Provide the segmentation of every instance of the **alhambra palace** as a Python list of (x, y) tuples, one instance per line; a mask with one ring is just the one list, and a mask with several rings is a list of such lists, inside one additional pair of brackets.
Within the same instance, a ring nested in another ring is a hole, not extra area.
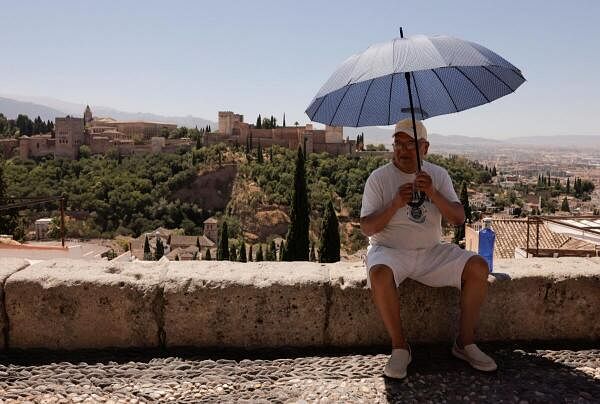
[[(52, 155), (56, 158), (79, 159), (80, 146), (87, 145), (91, 154), (105, 154), (112, 150), (123, 156), (135, 154), (170, 152), (192, 148), (195, 144), (190, 138), (168, 139), (168, 134), (177, 128), (177, 124), (145, 121), (120, 121), (107, 117), (94, 117), (88, 105), (82, 118), (68, 116), (55, 118), (55, 134), (50, 133), (30, 136), (22, 136), (18, 139), (0, 139), (0, 152), (6, 159), (18, 155), (23, 159)], [(343, 139), (343, 127), (327, 126), (323, 129), (314, 129), (311, 123), (301, 126), (286, 126), (269, 129), (259, 129), (254, 125), (244, 122), (244, 116), (230, 111), (220, 111), (218, 115), (218, 131), (205, 133), (202, 138), (205, 146), (223, 142), (232, 145), (244, 145), (248, 143), (255, 147), (259, 144), (263, 147), (275, 145), (292, 149), (305, 148), (308, 153), (320, 153), (325, 152), (335, 155), (350, 155), (356, 152), (356, 140)]]

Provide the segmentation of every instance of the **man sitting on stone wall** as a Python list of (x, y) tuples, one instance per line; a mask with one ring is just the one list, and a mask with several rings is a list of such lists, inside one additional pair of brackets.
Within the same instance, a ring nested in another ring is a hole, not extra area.
[[(416, 147), (422, 157), (428, 153), (427, 131), (421, 122), (416, 122), (418, 145), (414, 141), (412, 120), (407, 119), (397, 123), (394, 134), (394, 150), (393, 161), (373, 171), (366, 182), (363, 196), (361, 214), (361, 228), (364, 234), (369, 237), (369, 246), (366, 259), (367, 282), (392, 343), (392, 354), (383, 372), (387, 377), (398, 379), (404, 378), (411, 359), (410, 348), (404, 336), (401, 322), (400, 305), (397, 293), (397, 286), (407, 278), (435, 287), (452, 286), (461, 290), (461, 303), (460, 330), (452, 349), (453, 355), (470, 363), (474, 368), (484, 371), (495, 371), (497, 366), (494, 360), (480, 350), (474, 342), (474, 333), (480, 309), (487, 292), (488, 265), (484, 259), (472, 252), (461, 249), (456, 245), (441, 242), (442, 231), (441, 222), (442, 217), (451, 224), (460, 225), (465, 222), (465, 213), (446, 170), (430, 162), (423, 162), (421, 171), (417, 173)], [(413, 200), (413, 191), (423, 192), (427, 198), (421, 206), (414, 208), (408, 204)]]

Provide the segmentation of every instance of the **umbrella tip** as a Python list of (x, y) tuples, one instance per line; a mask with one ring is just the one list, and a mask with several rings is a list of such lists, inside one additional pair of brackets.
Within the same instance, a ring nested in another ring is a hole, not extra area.
[(403, 38), (404, 38), (403, 33), (403, 28), (401, 27), (399, 27), (400, 37)]

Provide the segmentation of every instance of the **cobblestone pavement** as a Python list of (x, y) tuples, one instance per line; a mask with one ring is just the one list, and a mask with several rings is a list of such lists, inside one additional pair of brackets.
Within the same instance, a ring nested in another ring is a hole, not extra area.
[(387, 358), (386, 349), (336, 352), (317, 352), (278, 350), (245, 353), (176, 351), (100, 351), (71, 353), (26, 351), (0, 354), (0, 397), (2, 402), (132, 402), (306, 402), (511, 402), (515, 403), (600, 402), (600, 348), (562, 346), (558, 349), (544, 349), (505, 344), (481, 346), (496, 358), (500, 370), (491, 374), (482, 373), (453, 358), (445, 346), (413, 346), (413, 361), (409, 368), (409, 375), (404, 381), (392, 381), (382, 377), (382, 370)]

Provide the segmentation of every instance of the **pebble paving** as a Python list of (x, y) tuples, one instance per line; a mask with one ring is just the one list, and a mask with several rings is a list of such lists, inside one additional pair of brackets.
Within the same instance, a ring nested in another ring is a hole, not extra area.
[(388, 357), (383, 348), (355, 351), (302, 351), (280, 350), (246, 352), (150, 351), (87, 351), (74, 352), (12, 351), (0, 354), (0, 402), (71, 403), (219, 402), (278, 403), (398, 402), (417, 403), (471, 402), (542, 403), (566, 402), (581, 403), (600, 403), (600, 349), (583, 347), (544, 349), (514, 345), (479, 345), (497, 360), (500, 369), (492, 374), (479, 372), (451, 356), (447, 346), (413, 346), (413, 358), (408, 377), (400, 382), (383, 378), (382, 370)]

